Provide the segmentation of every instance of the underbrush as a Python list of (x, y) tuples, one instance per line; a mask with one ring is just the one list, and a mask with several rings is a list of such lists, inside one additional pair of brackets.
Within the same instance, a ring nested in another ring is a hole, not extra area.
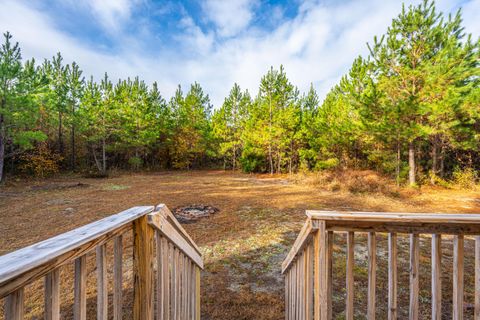
[(338, 191), (344, 191), (354, 193), (380, 193), (392, 196), (398, 196), (399, 189), (391, 178), (386, 177), (372, 170), (326, 170), (317, 172), (297, 174), (293, 178), (294, 182), (304, 184), (311, 185), (329, 191), (337, 192)]

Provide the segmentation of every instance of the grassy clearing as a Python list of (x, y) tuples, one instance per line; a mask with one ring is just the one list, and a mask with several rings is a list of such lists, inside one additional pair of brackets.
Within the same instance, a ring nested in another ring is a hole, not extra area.
[[(194, 172), (169, 172), (145, 174), (126, 174), (107, 179), (87, 179), (74, 176), (62, 177), (41, 181), (15, 181), (0, 189), (0, 255), (69, 230), (135, 205), (165, 203), (171, 208), (197, 203), (212, 205), (222, 210), (213, 216), (184, 226), (203, 251), (206, 268), (202, 275), (202, 319), (283, 319), (283, 279), (280, 274), (280, 265), (305, 220), (304, 211), (308, 209), (320, 209), (413, 212), (480, 212), (480, 192), (437, 188), (398, 189), (388, 181), (370, 172), (361, 172), (327, 178), (314, 176), (260, 175), (233, 174), (221, 171), (198, 171)], [(345, 237), (339, 234), (335, 240), (334, 312), (337, 319), (343, 318), (345, 262)], [(361, 234), (356, 240), (356, 319), (362, 319), (365, 313), (366, 275), (366, 238)], [(378, 300), (380, 319), (386, 312), (386, 238), (382, 235), (378, 240), (379, 251)], [(408, 305), (408, 243), (406, 237), (400, 240), (400, 305), (402, 318)], [(445, 315), (450, 313), (451, 239), (446, 239), (444, 246), (444, 301)], [(422, 237), (421, 282), (422, 293), (428, 297), (430, 285), (429, 274), (430, 253), (428, 237)], [(71, 267), (65, 267), (62, 272), (63, 316), (70, 315), (72, 298)], [(27, 289), (28, 318), (39, 318), (42, 314), (42, 295)], [(93, 311), (95, 294), (94, 255), (89, 257), (89, 308)], [(472, 283), (473, 270), (472, 239), (466, 239), (466, 283)], [(126, 303), (130, 303), (131, 291), (131, 260), (127, 260), (125, 285)], [(421, 300), (422, 319), (429, 311), (429, 300)], [(466, 311), (473, 300), (473, 292), (466, 291)], [(43, 284), (39, 282), (31, 286), (40, 290)], [(131, 256), (131, 249), (127, 248), (126, 257)]]

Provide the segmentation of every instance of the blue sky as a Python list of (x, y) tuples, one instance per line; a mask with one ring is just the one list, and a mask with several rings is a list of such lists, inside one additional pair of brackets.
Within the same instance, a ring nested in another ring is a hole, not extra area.
[[(347, 0), (343, 1), (325, 0), (264, 1), (258, 0), (197, 0), (175, 1), (135, 0), (0, 0), (0, 30), (12, 32), (15, 40), (20, 42), (24, 58), (35, 58), (40, 61), (61, 51), (67, 62), (77, 61), (88, 78), (91, 74), (98, 80), (106, 71), (114, 79), (138, 76), (150, 83), (157, 80), (164, 96), (170, 97), (179, 83), (184, 87), (197, 80), (209, 94), (214, 105), (219, 106), (235, 81), (256, 95), (260, 77), (272, 66), (283, 64), (291, 81), (304, 92), (312, 82), (322, 98), (347, 70), (355, 57), (367, 52), (366, 42), (371, 41), (374, 35), (381, 35), (401, 9), (401, 2), (396, 0)], [(466, 32), (480, 36), (480, 0), (439, 0), (436, 7), (447, 14), (462, 7)], [(419, 2), (408, 0), (406, 5)]]

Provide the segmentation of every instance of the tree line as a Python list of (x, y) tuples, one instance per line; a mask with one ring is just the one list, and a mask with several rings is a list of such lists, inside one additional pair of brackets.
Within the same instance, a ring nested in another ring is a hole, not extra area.
[(148, 168), (186, 169), (210, 167), (257, 172), (279, 173), (336, 168), (370, 168), (392, 175), (398, 182), (407, 181), (411, 184), (447, 178), (458, 168), (479, 169), (480, 117), (480, 40), (464, 32), (460, 12), (446, 16), (436, 10), (434, 2), (426, 0), (420, 5), (405, 7), (392, 22), (386, 33), (368, 45), (369, 55), (355, 59), (349, 71), (322, 101), (312, 85), (304, 94), (289, 80), (283, 67), (272, 68), (261, 78), (257, 95), (253, 96), (235, 84), (221, 106), (215, 109), (200, 84), (194, 83), (186, 90), (179, 86), (170, 100), (163, 97), (157, 84), (148, 85), (138, 77), (112, 81), (107, 74), (99, 81), (85, 77), (77, 63), (65, 64), (60, 53), (38, 65), (34, 59), (23, 62), (19, 45), (8, 32), (4, 34), (4, 42), (0, 50), (0, 180), (4, 180), (4, 172), (44, 175), (62, 170), (81, 170), (105, 176), (112, 167), (137, 170)]

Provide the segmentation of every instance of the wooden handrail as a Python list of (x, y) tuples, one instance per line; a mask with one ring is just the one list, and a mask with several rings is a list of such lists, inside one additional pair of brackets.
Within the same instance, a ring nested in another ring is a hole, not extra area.
[[(376, 233), (388, 233), (388, 319), (398, 319), (397, 293), (397, 258), (398, 252), (397, 233), (407, 233), (410, 237), (410, 266), (408, 270), (410, 274), (410, 300), (408, 311), (410, 319), (418, 319), (420, 294), (419, 282), (420, 244), (420, 234), (432, 234), (432, 273), (432, 319), (441, 319), (442, 313), (441, 271), (442, 265), (441, 238), (443, 234), (453, 234), (453, 308), (452, 313), (453, 319), (463, 319), (464, 291), (464, 235), (475, 235), (475, 281), (474, 285), (475, 299), (474, 307), (476, 319), (480, 319), (480, 214), (408, 213), (356, 212), (321, 211), (307, 211), (307, 220), (282, 265), (282, 272), (285, 278), (286, 319), (327, 320), (332, 319), (333, 240), (335, 232), (347, 232), (346, 264), (346, 284), (345, 317), (349, 320), (355, 319), (354, 306), (354, 242), (356, 232), (368, 233), (368, 272), (367, 319), (375, 320), (376, 303), (375, 298), (377, 263)], [(311, 271), (313, 267), (314, 273), (312, 277)]]
[[(133, 230), (133, 277), (134, 281), (133, 320), (153, 319), (155, 304), (158, 319), (200, 319), (200, 271), (203, 267), (203, 262), (199, 248), (165, 205), (161, 204), (155, 207), (151, 206), (135, 207), (0, 257), (0, 299), (5, 297), (5, 320), (18, 320), (24, 318), (24, 296), (25, 286), (40, 278), (45, 277), (45, 320), (56, 320), (60, 319), (60, 268), (67, 263), (74, 263), (74, 289), (73, 320), (85, 320), (87, 316), (86, 302), (87, 298), (86, 280), (87, 276), (87, 253), (95, 252), (96, 258), (97, 296), (97, 319), (107, 320), (109, 316), (108, 304), (107, 249), (107, 241), (113, 241), (113, 320), (122, 320), (123, 262), (123, 233)], [(157, 289), (157, 304), (154, 303), (155, 282)], [(154, 272), (155, 260), (159, 272)]]
[(7, 254), (0, 257), (0, 299), (19, 288), (45, 275), (56, 268), (77, 258), (83, 255), (97, 246), (111, 239), (118, 234), (125, 232), (130, 227), (132, 221), (153, 211), (153, 206), (142, 206), (129, 209), (70, 231)]
[(148, 223), (161, 233), (165, 237), (171, 242), (188, 257), (199, 267), (203, 270), (203, 262), (200, 253), (185, 239), (184, 234), (177, 231), (168, 221), (166, 217), (162, 215), (157, 212), (154, 212), (148, 215)]
[(366, 221), (371, 222), (398, 223), (437, 223), (460, 224), (480, 224), (480, 214), (460, 214), (438, 213), (404, 213), (382, 212), (349, 212), (325, 211), (307, 210), (306, 215), (313, 220), (336, 221), (349, 221), (362, 222)]
[(167, 206), (163, 204), (158, 204), (155, 209), (155, 212), (158, 212), (164, 216), (174, 227), (185, 239), (189, 244), (189, 245), (193, 247), (198, 254), (201, 254), (199, 247), (196, 244), (186, 231), (181, 225), (170, 210), (169, 210)]

